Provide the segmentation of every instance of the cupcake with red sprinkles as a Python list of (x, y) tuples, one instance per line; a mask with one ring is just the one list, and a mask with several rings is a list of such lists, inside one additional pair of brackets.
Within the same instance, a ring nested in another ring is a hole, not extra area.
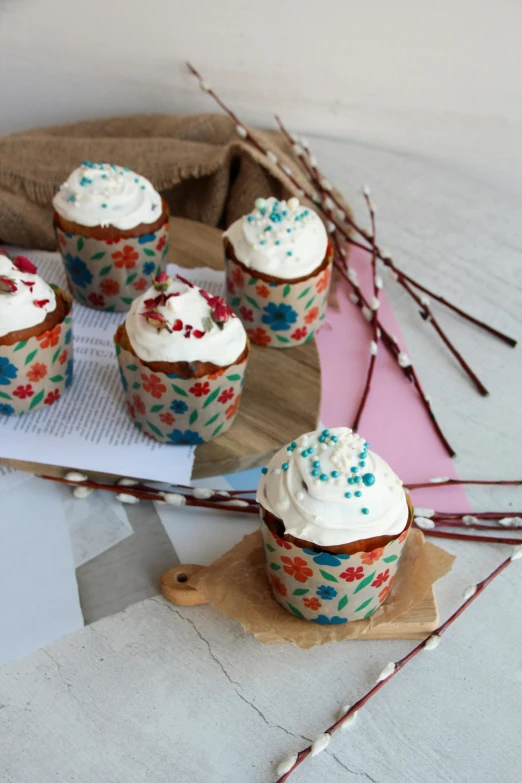
[(118, 329), (114, 339), (128, 411), (136, 426), (144, 433), (163, 443), (196, 445), (210, 440), (227, 431), (232, 425), (238, 413), (249, 351), (249, 341), (241, 321), (221, 297), (213, 295), (179, 276), (171, 277), (164, 272), (153, 278), (153, 286), (133, 302), (125, 321)]
[(58, 401), (72, 382), (73, 364), (72, 354), (71, 299), (68, 293), (47, 283), (38, 275), (36, 266), (27, 258), (19, 255), (12, 260), (5, 255), (0, 254), (0, 415), (7, 416), (25, 414), (49, 407)]

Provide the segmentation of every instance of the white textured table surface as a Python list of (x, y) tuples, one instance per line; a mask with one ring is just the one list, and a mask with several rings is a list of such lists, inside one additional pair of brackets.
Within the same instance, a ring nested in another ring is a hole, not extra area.
[[(118, 782), (255, 783), (273, 780), (272, 763), (316, 736), (330, 723), (341, 703), (357, 699), (373, 682), (384, 664), (411, 649), (411, 642), (349, 642), (308, 651), (262, 645), (209, 607), (178, 609), (152, 597), (0, 669), (0, 779), (14, 783), (41, 781)], [(292, 778), (297, 783), (356, 780), (390, 783), (408, 781), (474, 783), (521, 780), (520, 739), (522, 728), (522, 563), (516, 563), (504, 573), (451, 629), (436, 652), (420, 655), (364, 709), (353, 729), (336, 735), (326, 753), (304, 763)], [(492, 324), (516, 337), (522, 336), (522, 198), (432, 162), (358, 145), (321, 139), (314, 143), (321, 164), (363, 215), (356, 192), (362, 184), (369, 184), (379, 208), (379, 234), (398, 262), (443, 294), (451, 296)], [(461, 476), (522, 477), (520, 397), (522, 370), (520, 351), (513, 351), (451, 316), (444, 318), (450, 332), (493, 396), (481, 399), (399, 289), (386, 285), (413, 359), (434, 402), (438, 417), (459, 454), (457, 464)], [(484, 577), (505, 555), (508, 548), (456, 542), (444, 545), (458, 556), (453, 572), (436, 589), (443, 619), (459, 604), (464, 587)], [(520, 490), (496, 488), (469, 493), (484, 508), (521, 508)]]

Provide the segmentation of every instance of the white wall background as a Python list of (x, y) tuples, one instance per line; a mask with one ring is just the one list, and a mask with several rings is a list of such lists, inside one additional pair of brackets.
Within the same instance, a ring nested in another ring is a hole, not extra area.
[(507, 188), (518, 186), (522, 173), (522, 2), (518, 0), (302, 0), (60, 0), (3, 0), (0, 5), (0, 132), (7, 133), (36, 126), (109, 115), (142, 112), (193, 112), (216, 109), (209, 98), (200, 92), (182, 64), (189, 58), (212, 84), (246, 121), (268, 127), (273, 111), (279, 111), (293, 128), (442, 159), (452, 165), (470, 167)]

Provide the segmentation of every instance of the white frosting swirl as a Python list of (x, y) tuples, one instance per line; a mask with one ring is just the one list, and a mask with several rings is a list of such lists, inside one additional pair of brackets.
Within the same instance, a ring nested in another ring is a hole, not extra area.
[(224, 235), (230, 241), (237, 259), (247, 267), (277, 278), (290, 280), (308, 276), (321, 265), (327, 252), (328, 240), (326, 230), (319, 216), (311, 209), (300, 204), (298, 198), (291, 198), (286, 202), (271, 197), (267, 199), (256, 199), (256, 207), (252, 213), (241, 218), (232, 224)]
[(7, 256), (0, 254), (0, 338), (12, 332), (32, 327), (44, 321), (48, 312), (54, 311), (56, 307), (56, 298), (53, 289), (40, 277), (36, 274), (20, 271)]
[[(196, 286), (174, 278), (163, 293), (152, 287), (133, 302), (126, 319), (126, 331), (135, 353), (144, 361), (181, 362), (211, 362), (218, 366), (229, 366), (243, 353), (247, 343), (246, 332), (241, 322), (219, 297), (213, 297)], [(227, 320), (220, 325), (212, 320), (211, 301), (219, 301), (229, 314)], [(167, 328), (158, 329), (144, 314), (154, 311), (165, 320)]]
[(283, 521), (287, 533), (323, 547), (348, 544), (354, 541), (378, 536), (399, 535), (405, 527), (408, 517), (408, 506), (402, 483), (384, 460), (370, 450), (363, 438), (344, 427), (305, 434), (287, 447), (280, 450), (270, 461), (258, 487), (257, 500), (267, 510)]
[(85, 162), (79, 168), (75, 169), (53, 198), (53, 207), (65, 219), (88, 227), (99, 226), (105, 227), (111, 225), (122, 230), (130, 229), (140, 224), (152, 224), (158, 220), (162, 212), (162, 198), (147, 179), (126, 168), (110, 164)]

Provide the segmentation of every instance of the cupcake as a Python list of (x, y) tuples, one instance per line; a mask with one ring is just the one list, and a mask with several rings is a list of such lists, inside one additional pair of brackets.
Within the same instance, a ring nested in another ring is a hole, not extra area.
[(129, 413), (138, 429), (161, 442), (175, 444), (198, 444), (212, 439), (230, 428), (238, 412), (249, 350), (249, 342), (242, 324), (222, 298), (211, 294), (178, 276), (173, 279), (162, 273), (155, 278), (153, 287), (134, 301), (124, 323), (118, 329), (114, 339)]
[(71, 298), (65, 291), (51, 286), (38, 276), (36, 267), (30, 260), (20, 255), (13, 260), (0, 253), (0, 414), (10, 416), (36, 411), (54, 404), (72, 383), (73, 363), (72, 355)]
[(252, 342), (264, 346), (287, 348), (301, 344), (311, 339), (324, 318), (332, 265), (333, 255), (323, 223), (313, 210), (302, 205), (296, 197), (283, 202), (272, 198), (257, 198), (254, 211), (233, 223), (224, 234), (227, 301), (242, 320)]
[(150, 276), (161, 272), (168, 247), (168, 207), (148, 180), (127, 168), (109, 164), (85, 162), (74, 170), (53, 199), (55, 227), (59, 249), (63, 257), (70, 288), (76, 299), (85, 305), (102, 310), (115, 311), (128, 310), (133, 300), (148, 287)]
[(384, 460), (369, 449), (369, 444), (350, 429), (343, 427), (306, 434), (279, 451), (264, 470), (257, 494), (260, 510), (268, 576), (276, 600), (288, 611), (299, 617), (322, 624), (338, 624), (369, 617), (388, 597), (412, 520), (412, 509), (401, 482)]

